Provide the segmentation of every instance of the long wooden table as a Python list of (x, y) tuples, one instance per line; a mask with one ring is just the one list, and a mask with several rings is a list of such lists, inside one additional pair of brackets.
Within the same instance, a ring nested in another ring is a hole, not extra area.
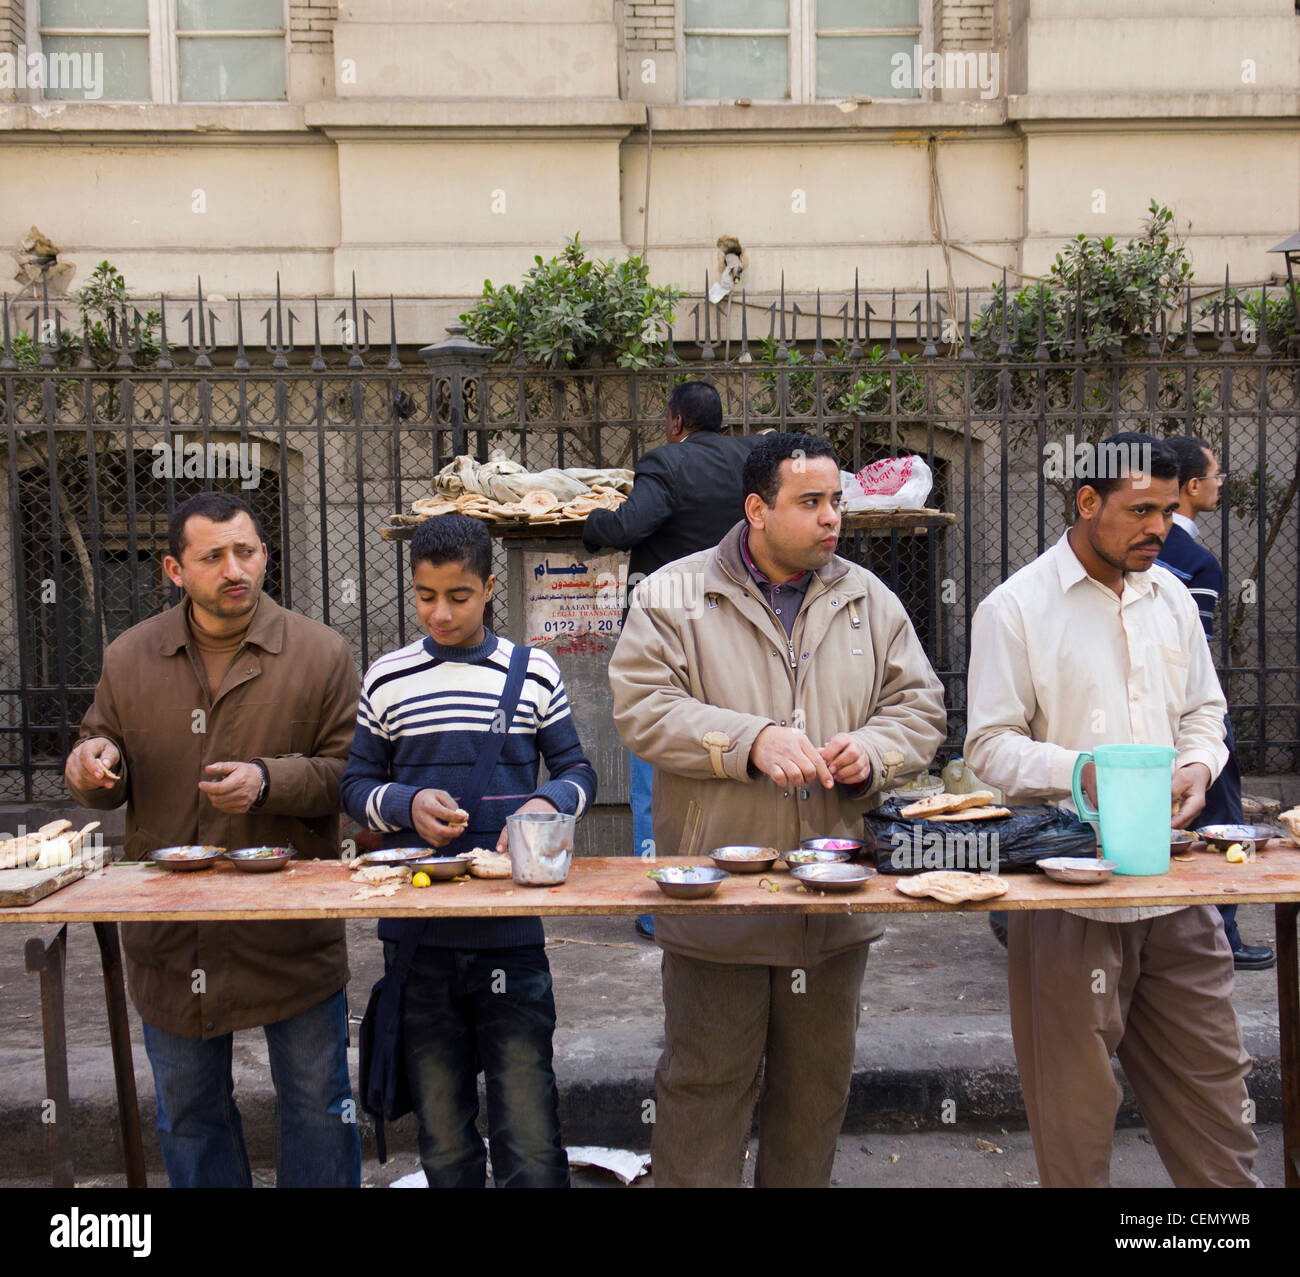
[[(1251, 861), (1230, 865), (1221, 854), (1203, 851), (1172, 863), (1169, 874), (1152, 877), (1114, 877), (1105, 884), (1087, 887), (1058, 884), (1037, 873), (1006, 874), (1007, 894), (986, 902), (953, 905), (901, 895), (895, 876), (880, 874), (854, 894), (834, 894), (805, 890), (781, 867), (759, 875), (732, 875), (713, 896), (697, 901), (669, 900), (646, 875), (651, 863), (634, 857), (576, 859), (568, 881), (559, 887), (524, 887), (507, 880), (456, 880), (419, 888), (403, 883), (391, 894), (375, 895), (355, 881), (347, 863), (308, 860), (272, 874), (245, 874), (224, 863), (192, 873), (174, 873), (146, 864), (113, 864), (28, 907), (0, 909), (0, 922), (47, 924), (42, 936), (28, 941), (28, 969), (41, 971), (48, 1090), (65, 1112), (68, 1088), (62, 1002), (63, 946), (67, 923), (94, 923), (103, 957), (128, 1183), (144, 1186), (143, 1156), (116, 930), (119, 922), (268, 920), (329, 918), (671, 914), (732, 915), (950, 912), (1237, 903), (1275, 905), (1286, 1187), (1300, 1187), (1300, 959), (1296, 945), (1300, 903), (1300, 850), (1274, 840)], [(56, 1186), (72, 1184), (68, 1123), (51, 1124)], [(710, 863), (667, 858), (661, 864)]]

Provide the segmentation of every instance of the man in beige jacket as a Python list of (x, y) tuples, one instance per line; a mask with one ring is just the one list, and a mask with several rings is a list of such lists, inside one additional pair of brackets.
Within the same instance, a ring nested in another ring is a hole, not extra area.
[[(860, 836), (864, 799), (925, 767), (944, 738), (942, 690), (898, 598), (869, 572), (836, 556), (841, 496), (838, 462), (829, 443), (808, 436), (772, 435), (755, 447), (744, 469), (745, 517), (718, 546), (662, 567), (638, 587), (610, 667), (616, 724), (629, 749), (655, 766), (654, 830), (660, 857), (743, 843), (792, 847), (808, 836)], [(758, 1186), (825, 1186), (847, 1104), (867, 947), (884, 932), (875, 915), (811, 915), (795, 919), (659, 916), (656, 937), (664, 951), (665, 1048), (656, 1073), (655, 1178), (659, 1186), (737, 1185), (757, 1101), (760, 1124)]]

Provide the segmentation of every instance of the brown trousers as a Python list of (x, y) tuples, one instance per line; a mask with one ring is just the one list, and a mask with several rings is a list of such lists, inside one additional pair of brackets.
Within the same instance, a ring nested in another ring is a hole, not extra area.
[(1215, 909), (1196, 905), (1162, 916), (1132, 923), (1106, 923), (1055, 910), (1011, 912), (1008, 927), (1008, 974), (1013, 1037), (1041, 1183), (1046, 1187), (1107, 1187), (1115, 1119), (1123, 1096), (1112, 1070), (1111, 1055), (1119, 1058), (1164, 1165), (1177, 1187), (1259, 1186), (1251, 1169), (1257, 1149), (1245, 1080), (1250, 1067), (1231, 999), (1234, 975), (1230, 949)]
[(848, 1105), (867, 945), (804, 968), (717, 964), (665, 952), (662, 967), (666, 1044), (655, 1075), (656, 1117), (652, 1138), (652, 1170), (657, 1187), (733, 1187), (739, 1184), (757, 1101), (759, 1120), (757, 1187), (825, 1187), (829, 1184), (837, 1140)]

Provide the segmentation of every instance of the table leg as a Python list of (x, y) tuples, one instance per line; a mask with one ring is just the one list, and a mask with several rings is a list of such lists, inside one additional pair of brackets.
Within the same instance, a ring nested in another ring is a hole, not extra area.
[(119, 1117), (127, 1186), (131, 1188), (147, 1188), (147, 1180), (133, 1061), (119, 934), (116, 923), (96, 921), (93, 925), (100, 949), (113, 1060)]
[(1300, 904), (1292, 902), (1275, 904), (1280, 1050), (1283, 1116), (1284, 1183), (1287, 1188), (1300, 1188), (1300, 956), (1297, 943), (1297, 922), (1300, 917)]
[(40, 972), (44, 1055), (47, 1097), (42, 1107), (41, 1120), (47, 1124), (52, 1168), (52, 1185), (56, 1188), (72, 1188), (74, 1184), (71, 1143), (71, 1114), (69, 1094), (64, 989), (66, 942), (66, 923), (45, 927), (39, 935), (30, 938), (25, 945), (25, 964), (28, 972)]

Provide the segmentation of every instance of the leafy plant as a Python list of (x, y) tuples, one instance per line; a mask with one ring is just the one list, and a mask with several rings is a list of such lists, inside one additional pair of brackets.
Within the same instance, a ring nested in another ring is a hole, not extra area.
[[(1013, 360), (1031, 360), (1038, 346), (1039, 308), (1044, 312), (1045, 343), (1053, 359), (1066, 356), (1066, 317), (1079, 307), (1087, 356), (1092, 359), (1112, 357), (1140, 344), (1139, 334), (1152, 333), (1161, 316), (1175, 313), (1192, 270), (1189, 256), (1175, 229), (1173, 212), (1152, 198), (1141, 235), (1121, 246), (1113, 236), (1078, 235), (1059, 251), (1048, 273), (1037, 285), (1018, 291), (1007, 314), (1007, 340)], [(1004, 298), (1000, 285), (972, 325), (972, 347), (978, 358), (996, 359), (1002, 336)]]
[(560, 255), (545, 262), (539, 254), (519, 287), (509, 283), (498, 289), (487, 279), (480, 302), (460, 317), (471, 339), (494, 348), (497, 359), (509, 359), (521, 351), (529, 363), (555, 369), (590, 367), (611, 359), (620, 366), (635, 369), (664, 363), (664, 336), (682, 292), (674, 286), (657, 287), (649, 283), (647, 265), (640, 256), (602, 262), (589, 259), (576, 233)]

